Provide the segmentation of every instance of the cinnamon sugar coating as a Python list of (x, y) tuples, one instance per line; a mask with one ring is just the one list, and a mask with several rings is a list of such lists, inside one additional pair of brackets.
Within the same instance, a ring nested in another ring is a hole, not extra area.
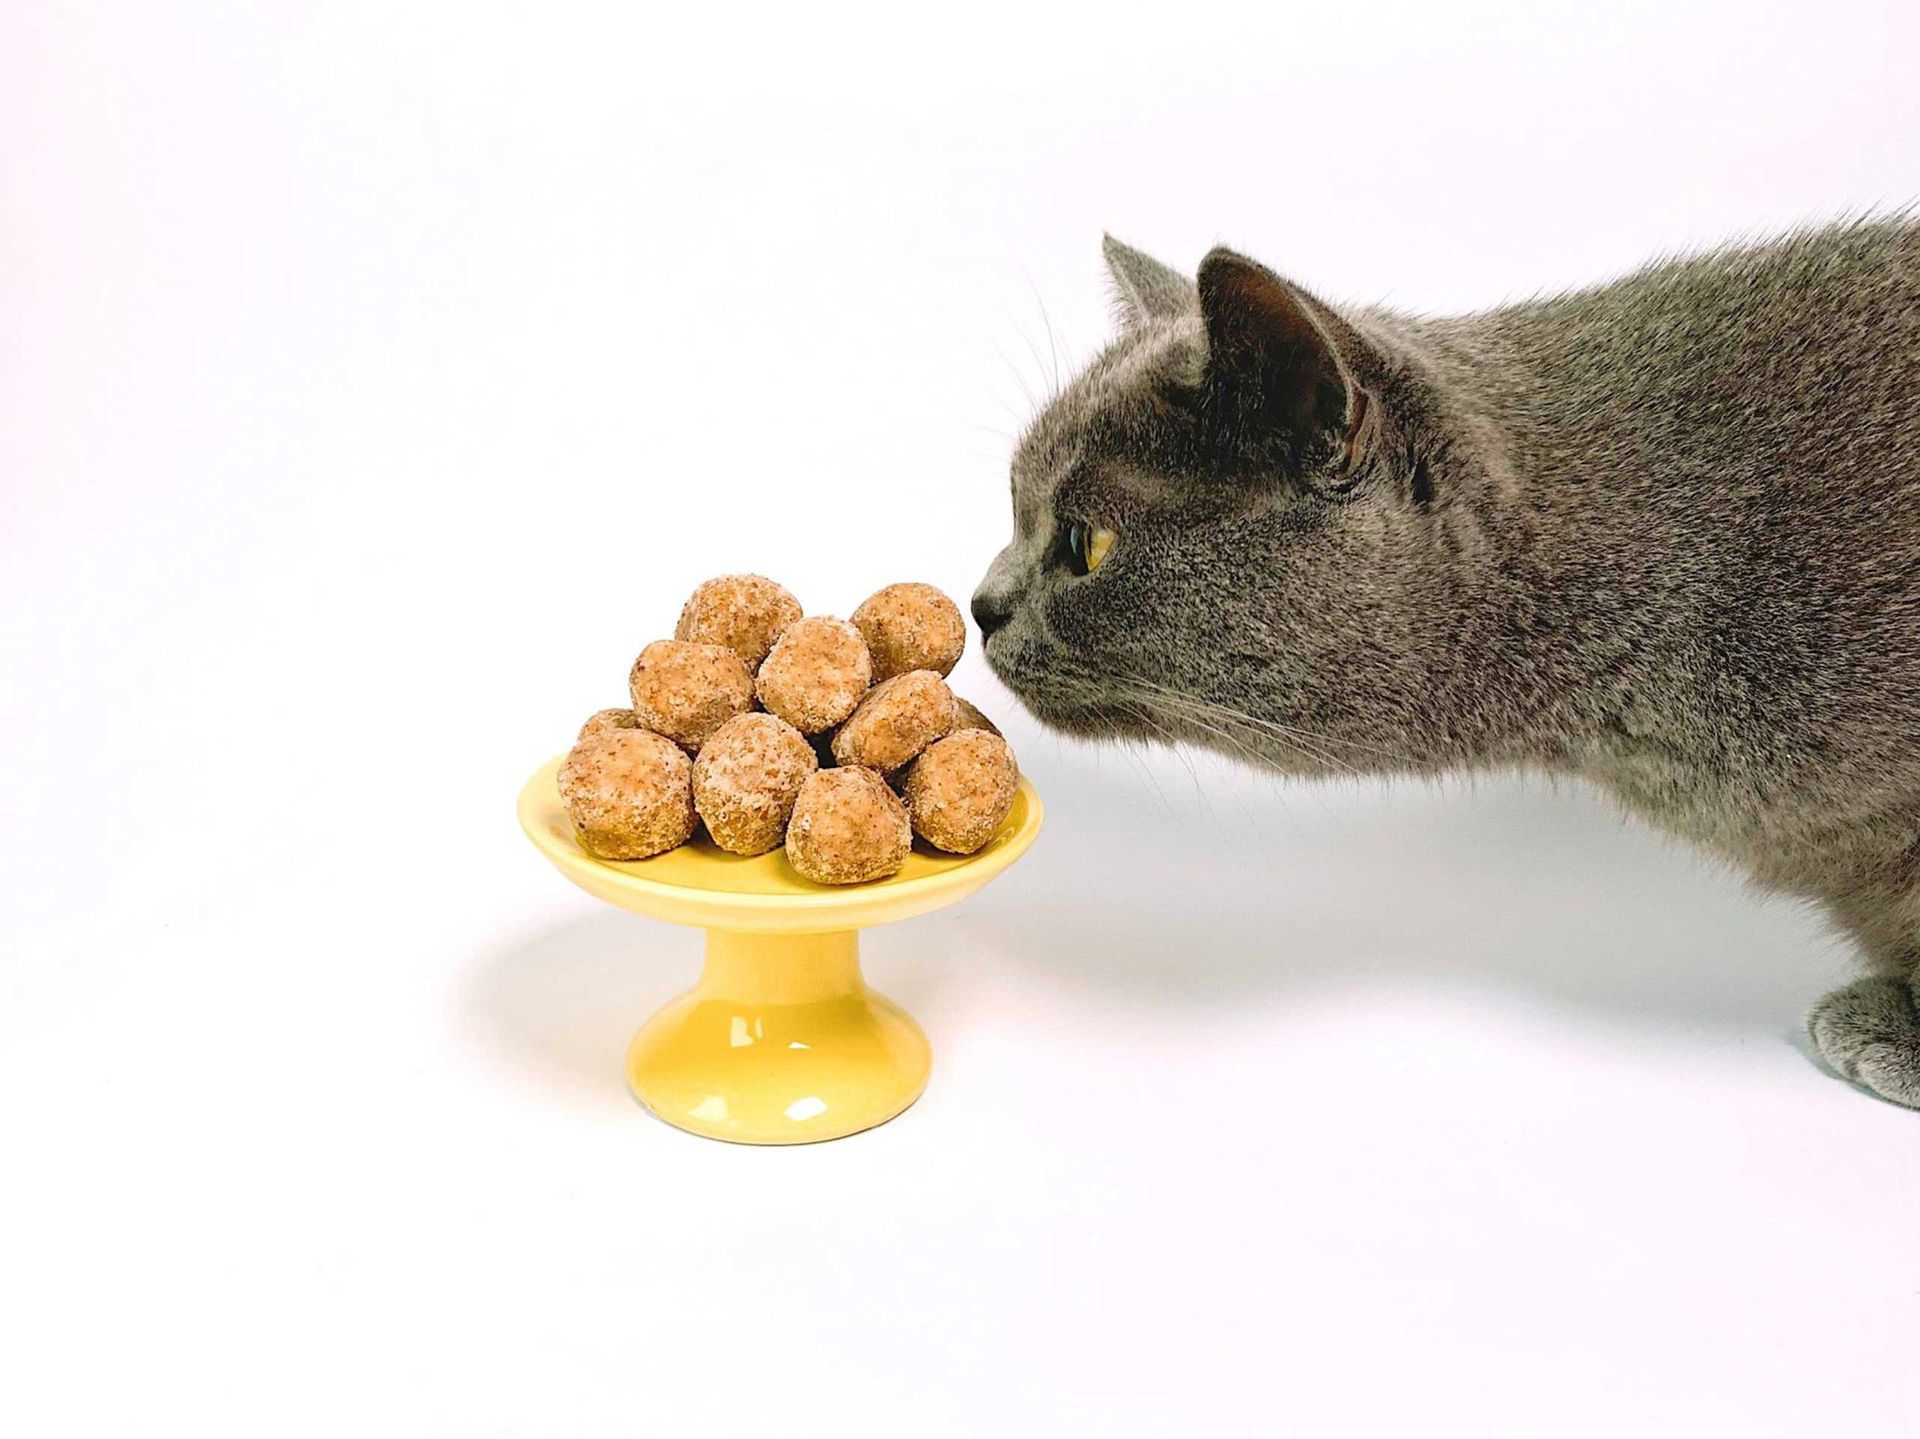
[(690, 838), (696, 821), (691, 788), (691, 762), (683, 750), (664, 737), (642, 729), (616, 729), (588, 737), (577, 743), (560, 766), (556, 781), (582, 847), (600, 859), (640, 859), (672, 849)]
[(993, 721), (969, 701), (957, 695), (955, 699), (956, 709), (955, 732), (967, 729), (980, 729), (997, 736), (1001, 736), (1001, 731)]
[(868, 598), (853, 612), (852, 621), (865, 638), (872, 657), (874, 683), (915, 670), (931, 670), (944, 678), (962, 655), (966, 640), (965, 620), (956, 604), (938, 588), (924, 583), (906, 582), (887, 586)]
[(729, 720), (708, 739), (692, 766), (692, 787), (695, 807), (716, 845), (739, 855), (759, 855), (782, 844), (794, 803), (806, 778), (818, 769), (818, 760), (806, 737), (785, 721), (769, 713), (746, 713)]
[(858, 629), (845, 620), (826, 616), (810, 616), (792, 623), (777, 641), (759, 669), (754, 688), (761, 705), (807, 734), (817, 734), (847, 719), (871, 684), (872, 668), (867, 646)]
[(906, 808), (878, 773), (862, 767), (822, 769), (805, 780), (795, 804), (787, 832), (786, 854), (794, 869), (806, 878), (822, 884), (851, 884), (883, 878), (898, 871), (911, 848), (911, 830)]
[(736, 652), (724, 646), (665, 640), (648, 645), (633, 664), (629, 681), (633, 710), (641, 726), (665, 736), (693, 754), (723, 722), (752, 708), (754, 683)]
[(583, 740), (595, 735), (626, 729), (642, 728), (637, 717), (631, 709), (609, 708), (597, 711), (582, 724), (576, 740)]
[(833, 752), (838, 764), (867, 766), (886, 773), (912, 761), (926, 747), (952, 730), (957, 714), (954, 698), (941, 676), (929, 670), (916, 670), (882, 682), (871, 690), (834, 736)]
[(732, 574), (712, 578), (698, 586), (683, 607), (674, 631), (674, 639), (686, 642), (723, 645), (734, 650), (751, 673), (757, 669), (783, 631), (803, 614), (801, 605), (789, 590), (767, 577), (755, 574)]
[(906, 771), (904, 791), (913, 831), (938, 849), (957, 854), (973, 854), (991, 839), (1009, 815), (1018, 786), (1018, 771), (1010, 748), (1001, 737), (974, 727), (954, 733), (932, 744)]

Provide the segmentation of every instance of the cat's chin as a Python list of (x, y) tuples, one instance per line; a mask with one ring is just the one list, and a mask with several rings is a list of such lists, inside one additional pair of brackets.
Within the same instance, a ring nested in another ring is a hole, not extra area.
[(995, 636), (984, 648), (989, 666), (1025, 709), (1047, 728), (1078, 738), (1154, 737), (1155, 731), (1144, 723), (1137, 709), (1103, 699), (1048, 663), (1037, 663), (1033, 649)]
[(1155, 738), (1155, 731), (1143, 724), (1136, 712), (1094, 701), (1069, 700), (1032, 696), (1015, 690), (1015, 694), (1023, 706), (1046, 728), (1077, 738)]

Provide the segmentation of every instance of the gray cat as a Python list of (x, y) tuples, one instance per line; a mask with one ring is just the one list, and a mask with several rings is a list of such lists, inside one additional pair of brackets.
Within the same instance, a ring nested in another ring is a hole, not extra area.
[(1834, 1069), (1892, 1101), (1920, 1108), (1920, 224), (1901, 217), (1848, 224), (1651, 267), (1603, 287), (1461, 317), (1430, 318), (1324, 302), (1238, 253), (1214, 249), (1193, 281), (1109, 238), (1122, 334), (1036, 418), (1012, 461), (1015, 536), (972, 601), (992, 667), (1041, 721), (1068, 732), (1196, 743), (1294, 774), (1418, 773), (1517, 765), (1596, 780), (1635, 812), (1737, 862), (1764, 885), (1820, 901), (1856, 940), (1871, 972), (1814, 1007), (1811, 1038)]

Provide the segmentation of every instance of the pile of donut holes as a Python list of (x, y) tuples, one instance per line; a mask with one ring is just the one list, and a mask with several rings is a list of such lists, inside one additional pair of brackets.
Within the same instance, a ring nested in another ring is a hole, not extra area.
[(581, 847), (603, 859), (649, 858), (691, 840), (701, 825), (715, 846), (739, 856), (761, 855), (781, 847), (799, 875), (821, 884), (851, 884), (886, 878), (902, 866), (915, 835), (942, 852), (970, 855), (988, 842), (1008, 817), (1019, 781), (1013, 752), (989, 719), (950, 690), (945, 679), (965, 649), (966, 625), (955, 603), (933, 585), (891, 584), (868, 598), (846, 619), (806, 614), (789, 590), (762, 575), (738, 574), (708, 579), (689, 596), (671, 638), (643, 649), (629, 675), (630, 708), (601, 710), (586, 721), (557, 778)]

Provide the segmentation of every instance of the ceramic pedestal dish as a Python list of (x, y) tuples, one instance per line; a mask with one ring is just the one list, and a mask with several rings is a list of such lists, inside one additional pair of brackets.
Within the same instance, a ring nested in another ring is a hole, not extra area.
[(636, 1095), (658, 1118), (692, 1133), (746, 1144), (793, 1144), (837, 1138), (881, 1124), (908, 1108), (924, 1089), (931, 1063), (928, 1039), (910, 1016), (864, 982), (859, 961), (860, 929), (910, 918), (965, 898), (1008, 867), (1033, 843), (1043, 819), (1039, 796), (1023, 777), (1011, 812), (991, 842), (971, 856), (944, 855), (917, 844), (899, 873), (883, 881), (843, 887), (818, 886), (796, 875), (780, 850), (750, 859), (728, 854), (702, 839), (646, 861), (604, 861), (581, 850), (555, 786), (557, 758), (531, 776), (519, 797), (519, 821), (533, 843), (569, 880), (598, 898), (647, 917), (706, 930), (706, 960), (696, 987), (666, 1005), (640, 1028), (627, 1051), (627, 1077)]

